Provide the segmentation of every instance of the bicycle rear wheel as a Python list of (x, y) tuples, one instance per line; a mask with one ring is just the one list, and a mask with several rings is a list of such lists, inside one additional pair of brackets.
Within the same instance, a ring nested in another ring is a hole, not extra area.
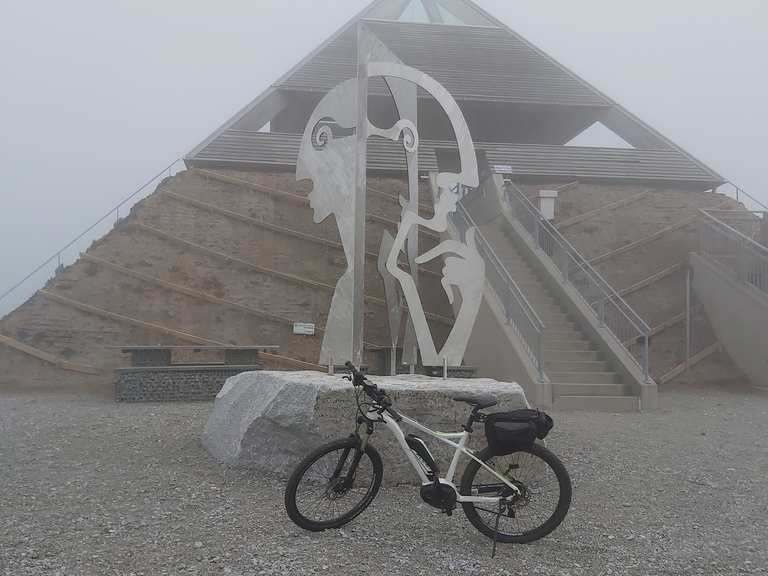
[(365, 510), (375, 497), (380, 487), (383, 475), (383, 464), (380, 456), (373, 446), (368, 445), (363, 453), (360, 449), (360, 440), (356, 437), (349, 437), (320, 446), (301, 461), (291, 475), (286, 486), (285, 497), (286, 511), (293, 522), (306, 530), (317, 531), (343, 526)]
[(567, 470), (557, 457), (544, 446), (535, 444), (503, 456), (494, 456), (487, 447), (476, 456), (487, 465), (510, 480), (520, 491), (520, 496), (513, 496), (514, 491), (474, 460), (469, 463), (462, 477), (460, 492), (463, 495), (512, 497), (499, 513), (498, 505), (466, 502), (461, 504), (469, 521), (483, 534), (500, 542), (515, 543), (528, 543), (541, 538), (552, 532), (564, 519), (570, 506), (572, 491), (571, 483)]

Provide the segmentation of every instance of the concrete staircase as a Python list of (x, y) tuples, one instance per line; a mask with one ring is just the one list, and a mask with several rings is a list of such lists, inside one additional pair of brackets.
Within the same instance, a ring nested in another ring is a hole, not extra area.
[(545, 324), (543, 343), (545, 372), (551, 383), (555, 408), (569, 410), (583, 409), (620, 412), (638, 410), (638, 399), (633, 393), (630, 386), (622, 383), (621, 377), (602, 356), (595, 345), (571, 318), (534, 270), (526, 261), (504, 232), (502, 220), (496, 220), (481, 226), (481, 232)]

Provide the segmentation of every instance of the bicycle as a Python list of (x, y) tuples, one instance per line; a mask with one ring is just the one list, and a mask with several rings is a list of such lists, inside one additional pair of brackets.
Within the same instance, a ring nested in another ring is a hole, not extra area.
[[(536, 437), (544, 438), (553, 424), (547, 415), (535, 410), (519, 410), (506, 413), (486, 414), (480, 411), (498, 404), (493, 396), (457, 396), (452, 399), (471, 405), (472, 410), (461, 432), (450, 433), (436, 432), (396, 411), (389, 396), (348, 361), (349, 375), (343, 377), (353, 383), (357, 405), (357, 427), (353, 435), (320, 446), (305, 457), (290, 475), (285, 492), (285, 505), (288, 516), (295, 524), (311, 532), (342, 527), (364, 511), (377, 495), (383, 476), (382, 458), (369, 440), (377, 424), (384, 424), (394, 436), (421, 481), (420, 495), (425, 502), (450, 516), (459, 503), (470, 523), (483, 534), (495, 542), (527, 543), (541, 538), (552, 532), (565, 518), (571, 502), (571, 482), (565, 466), (550, 450), (534, 441)], [(423, 440), (415, 434), (405, 434), (400, 426), (401, 422), (455, 448), (446, 476), (440, 477), (440, 468)], [(469, 450), (467, 445), (475, 423), (485, 423), (488, 446), (476, 452)], [(458, 487), (452, 482), (461, 454), (470, 458)], [(360, 402), (361, 389), (370, 401)]]

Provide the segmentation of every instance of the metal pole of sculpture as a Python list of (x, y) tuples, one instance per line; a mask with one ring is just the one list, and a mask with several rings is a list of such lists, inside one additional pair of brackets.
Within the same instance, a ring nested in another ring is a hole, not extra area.
[(366, 28), (361, 22), (358, 26), (357, 83), (357, 139), (356, 164), (354, 212), (354, 283), (353, 306), (352, 347), (352, 362), (357, 366), (362, 365), (364, 321), (364, 296), (366, 237), (365, 231), (366, 219), (367, 177), (368, 104), (368, 80), (367, 63), (369, 58)]

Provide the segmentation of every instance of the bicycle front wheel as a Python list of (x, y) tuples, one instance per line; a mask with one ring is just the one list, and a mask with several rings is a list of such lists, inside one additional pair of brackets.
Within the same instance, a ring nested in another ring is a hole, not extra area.
[(564, 519), (570, 506), (572, 490), (570, 478), (565, 467), (553, 453), (539, 443), (503, 456), (494, 456), (487, 447), (477, 454), (478, 458), (495, 471), (511, 481), (520, 491), (519, 496), (497, 477), (474, 460), (468, 464), (462, 478), (460, 494), (492, 497), (501, 496), (508, 498), (501, 510), (494, 504), (463, 502), (462, 507), (469, 521), (483, 534), (500, 542), (515, 543), (528, 543), (541, 538), (553, 531)]
[(364, 451), (360, 451), (360, 440), (356, 437), (350, 437), (322, 445), (302, 460), (290, 476), (285, 490), (285, 505), (288, 515), (294, 523), (307, 530), (316, 531), (340, 527), (349, 522), (366, 509), (375, 497), (380, 487), (383, 475), (383, 466), (380, 454), (369, 444)]

